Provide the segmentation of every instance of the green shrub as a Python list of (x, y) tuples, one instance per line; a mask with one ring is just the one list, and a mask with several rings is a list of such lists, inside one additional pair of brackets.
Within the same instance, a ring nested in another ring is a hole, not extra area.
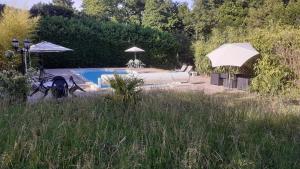
[(113, 78), (109, 80), (110, 85), (113, 90), (114, 88), (114, 92), (115, 96), (114, 99), (123, 103), (126, 105), (134, 103), (136, 103), (137, 100), (141, 91), (142, 90), (138, 87), (141, 87), (143, 84), (144, 83), (142, 79), (139, 79), (135, 77), (122, 77), (119, 75), (115, 74)]
[(295, 80), (296, 76), (294, 72), (286, 66), (280, 64), (278, 60), (278, 59), (270, 57), (271, 56), (265, 56), (260, 59), (255, 67), (255, 71), (257, 75), (252, 81), (251, 84), (251, 89), (262, 94), (268, 94), (275, 95), (285, 91), (290, 88), (295, 86)]
[[(295, 86), (295, 81), (299, 75), (294, 72), (299, 72), (298, 63), (294, 61), (297, 61), (298, 55), (294, 52), (300, 49), (300, 30), (291, 26), (281, 26), (279, 25), (270, 25), (270, 26), (266, 28), (260, 28), (252, 30), (251, 33), (249, 33), (247, 38), (260, 53), (260, 58), (256, 64), (254, 68), (256, 77), (253, 80), (251, 84), (252, 86), (252, 90), (264, 94), (272, 94), (270, 95), (278, 94), (284, 92), (288, 89)], [(290, 62), (289, 60), (295, 60)]]
[(27, 94), (29, 90), (28, 85), (27, 78), (19, 73), (19, 72), (13, 70), (7, 71), (6, 72), (5, 70), (0, 72), (0, 98), (4, 100), (13, 101), (25, 101), (27, 97)]

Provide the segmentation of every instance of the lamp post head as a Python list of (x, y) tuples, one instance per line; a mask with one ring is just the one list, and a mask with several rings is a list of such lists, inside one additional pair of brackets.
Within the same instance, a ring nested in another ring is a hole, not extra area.
[(12, 45), (16, 51), (17, 49), (18, 51), (19, 46), (19, 42), (15, 37), (12, 41)]
[(24, 42), (24, 48), (27, 50), (29, 50), (31, 43), (29, 39), (25, 39)]

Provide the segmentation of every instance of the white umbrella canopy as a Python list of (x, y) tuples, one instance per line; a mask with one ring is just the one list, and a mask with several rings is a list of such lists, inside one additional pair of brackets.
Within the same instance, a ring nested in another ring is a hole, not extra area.
[(142, 49), (134, 46), (135, 47), (130, 48), (124, 51), (127, 52), (144, 52), (146, 51)]
[(233, 66), (240, 67), (245, 63), (251, 58), (259, 54), (259, 52), (249, 43), (229, 43), (221, 46), (213, 51), (207, 55), (210, 60), (211, 60), (212, 66), (212, 67), (227, 66)]
[(136, 53), (140, 52), (144, 52), (146, 51), (142, 49), (135, 46), (130, 48), (124, 51), (126, 52), (130, 52), (134, 53), (135, 59), (136, 61)]
[(30, 53), (50, 53), (63, 52), (72, 51), (74, 50), (65, 47), (54, 44), (49, 42), (44, 41), (42, 42), (41, 42), (37, 44), (31, 46), (29, 50)]

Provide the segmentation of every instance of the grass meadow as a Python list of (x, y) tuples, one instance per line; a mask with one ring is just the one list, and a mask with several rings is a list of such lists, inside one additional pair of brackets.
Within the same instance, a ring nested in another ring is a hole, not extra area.
[(275, 102), (269, 99), (246, 97), (242, 95), (225, 95), (221, 94), (210, 96), (200, 93), (182, 93), (154, 92), (143, 95), (140, 102), (135, 106), (124, 107), (122, 104), (108, 100), (101, 96), (88, 98), (76, 98), (59, 101), (50, 101), (25, 105), (20, 104), (12, 105), (1, 103), (0, 116), (0, 169), (41, 169), (46, 168), (53, 169), (78, 168), (88, 169), (92, 168), (103, 169), (187, 169), (218, 169), (300, 169), (300, 117), (297, 106), (287, 105), (279, 101)]

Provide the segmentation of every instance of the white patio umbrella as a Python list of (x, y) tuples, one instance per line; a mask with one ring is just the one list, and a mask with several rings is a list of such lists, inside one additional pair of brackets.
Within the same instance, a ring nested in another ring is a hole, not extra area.
[[(227, 66), (232, 67), (240, 67), (253, 57), (259, 54), (259, 52), (249, 43), (229, 43), (221, 46), (213, 51), (207, 55), (211, 62), (213, 67)], [(230, 72), (228, 72), (229, 76), (229, 80), (231, 79)]]
[(144, 52), (146, 51), (142, 49), (134, 46), (135, 47), (130, 48), (126, 50), (125, 51), (125, 52), (129, 52), (134, 53), (135, 59), (136, 61), (136, 53), (140, 52)]
[[(53, 53), (64, 52), (73, 51), (73, 50), (56, 44), (51, 43), (46, 41), (42, 41), (42, 42), (32, 45), (29, 50), (29, 54), (32, 53)], [(31, 63), (30, 64), (31, 66)]]
[(213, 51), (207, 55), (210, 60), (211, 60), (212, 66), (212, 67), (227, 66), (231, 66), (240, 67), (245, 63), (251, 58), (259, 54), (259, 52), (255, 50), (251, 44), (249, 43), (229, 43), (221, 46)]
[(65, 47), (54, 44), (49, 42), (44, 41), (42, 42), (41, 42), (37, 44), (31, 46), (29, 50), (30, 53), (52, 53), (61, 52), (72, 51), (74, 50)]

